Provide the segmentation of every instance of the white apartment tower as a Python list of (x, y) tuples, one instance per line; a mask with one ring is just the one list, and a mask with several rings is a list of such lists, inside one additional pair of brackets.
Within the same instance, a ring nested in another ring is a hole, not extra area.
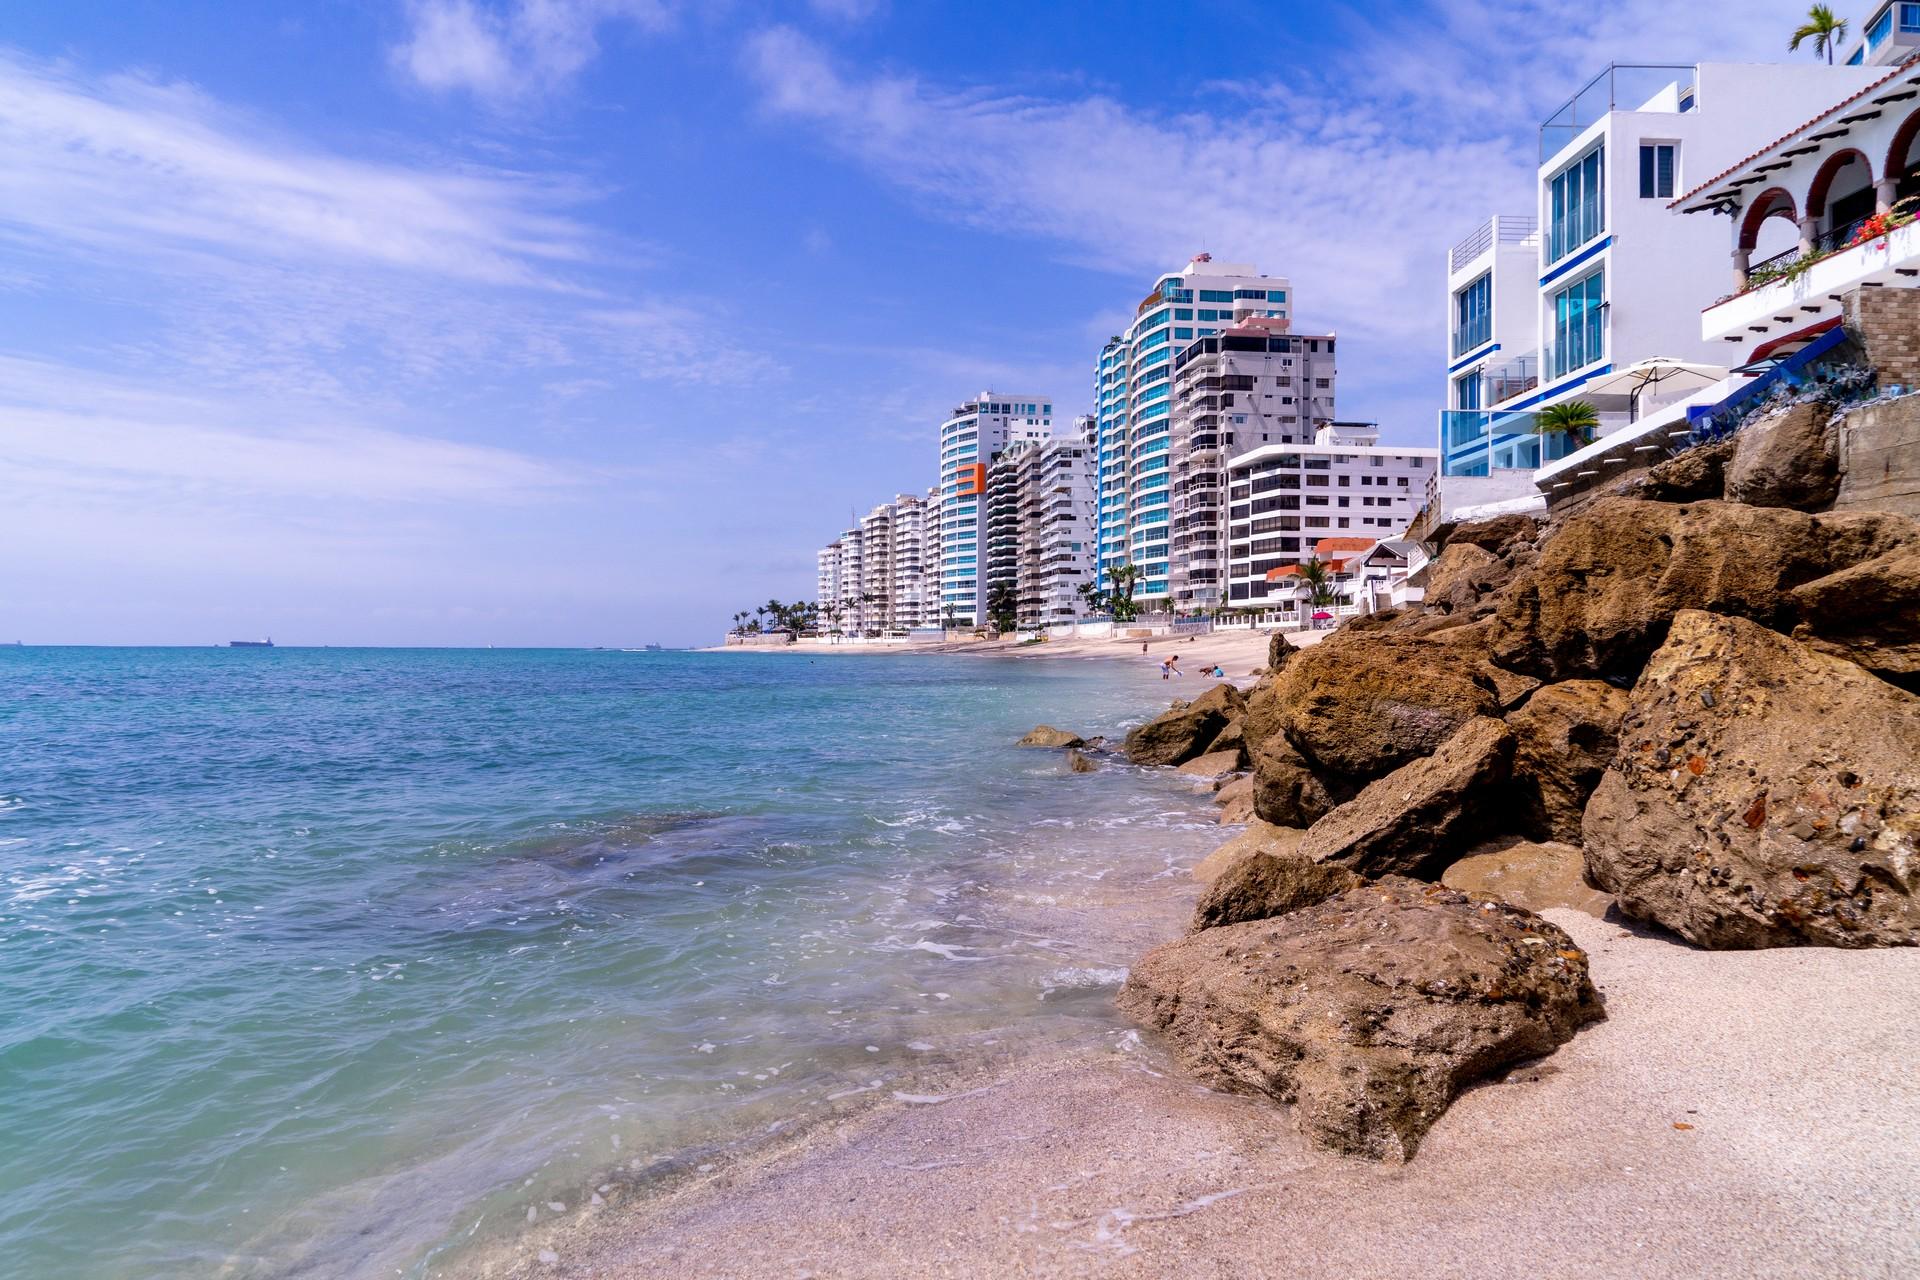
[(1314, 556), (1323, 541), (1358, 550), (1405, 530), (1424, 500), (1428, 478), (1438, 463), (1439, 450), (1379, 445), (1379, 431), (1370, 424), (1331, 423), (1321, 427), (1309, 443), (1265, 445), (1231, 459), (1228, 464), (1228, 533), (1227, 602), (1231, 607), (1258, 608), (1267, 603), (1280, 576)]
[(956, 407), (942, 426), (940, 438), (940, 499), (939, 612), (942, 621), (964, 626), (979, 625), (985, 618), (982, 551), (983, 523), (988, 467), (1013, 444), (1043, 440), (1052, 435), (1052, 401), (1048, 398), (988, 391)]
[(1200, 254), (1180, 269), (1163, 274), (1139, 305), (1127, 330), (1107, 341), (1097, 362), (1095, 394), (1099, 493), (1098, 572), (1104, 582), (1108, 569), (1129, 563), (1141, 571), (1134, 598), (1148, 605), (1168, 600), (1171, 547), (1171, 498), (1170, 444), (1173, 358), (1192, 343), (1254, 318), (1285, 319), (1291, 315), (1290, 284), (1285, 278), (1259, 275), (1251, 264), (1214, 263), (1208, 254)]
[(934, 593), (926, 562), (926, 500), (915, 494), (900, 494), (894, 500), (891, 527), (892, 546), (891, 553), (892, 577), (888, 626), (892, 631), (927, 626), (932, 620), (931, 601)]
[(1017, 584), (1020, 623), (1029, 628), (1074, 621), (1085, 609), (1079, 588), (1093, 581), (1097, 508), (1095, 485), (1097, 459), (1092, 416), (1076, 419), (1074, 434), (1028, 449), (1018, 456), (1020, 506)]
[(1171, 478), (1166, 598), (1175, 610), (1198, 610), (1226, 604), (1227, 532), (1227, 463), (1230, 458), (1266, 445), (1305, 443), (1335, 416), (1335, 339), (1333, 335), (1294, 335), (1286, 318), (1251, 317), (1212, 335), (1197, 339), (1174, 357), (1168, 457)]

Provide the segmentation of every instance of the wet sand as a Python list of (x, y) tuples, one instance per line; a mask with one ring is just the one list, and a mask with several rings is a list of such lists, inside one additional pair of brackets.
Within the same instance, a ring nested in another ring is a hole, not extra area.
[(478, 1274), (528, 1277), (1283, 1276), (1893, 1276), (1920, 1273), (1919, 1095), (1911, 1065), (1920, 1044), (1920, 950), (1712, 953), (1575, 911), (1548, 912), (1588, 950), (1610, 1014), (1551, 1057), (1470, 1092), (1438, 1123), (1410, 1165), (1380, 1166), (1310, 1151), (1281, 1106), (1209, 1092), (1174, 1073), (1156, 1046), (1121, 1032), (1105, 1050), (1013, 1064), (816, 1130), (784, 1148), (716, 1168), (652, 1199), (610, 1203), (530, 1234)]

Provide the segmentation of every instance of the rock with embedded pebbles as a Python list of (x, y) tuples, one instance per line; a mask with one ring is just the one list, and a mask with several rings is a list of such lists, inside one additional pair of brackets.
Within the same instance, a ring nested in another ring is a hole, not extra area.
[(1810, 944), (1853, 947), (1920, 944), (1920, 700), (1857, 667), (1743, 620), (1686, 610), (1635, 686), (1615, 759), (1587, 806), (1583, 828), (1588, 873), (1630, 915), (1655, 922), (1702, 946), (1724, 949)]
[(1380, 1160), (1404, 1161), (1413, 1155), (1424, 1135), (1467, 1084), (1551, 1051), (1604, 1012), (1583, 954), (1559, 928), (1524, 911), (1498, 904), (1482, 904), (1451, 890), (1396, 878), (1354, 889), (1284, 916), (1205, 930), (1154, 950), (1133, 967), (1118, 999), (1124, 1012), (1166, 1036), (1184, 1067), (1214, 1086), (1292, 1104), (1305, 1137), (1320, 1147)]
[(1387, 875), (1434, 876), (1497, 826), (1509, 810), (1505, 791), (1514, 751), (1514, 736), (1501, 721), (1483, 717), (1471, 721), (1432, 755), (1414, 761), (1375, 782), (1313, 824), (1301, 843), (1301, 852), (1314, 860), (1340, 864), (1369, 877)]

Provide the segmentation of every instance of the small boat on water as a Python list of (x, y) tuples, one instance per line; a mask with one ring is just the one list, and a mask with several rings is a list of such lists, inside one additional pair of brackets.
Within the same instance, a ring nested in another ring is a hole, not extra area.
[(228, 647), (241, 648), (254, 647), (275, 648), (272, 638), (268, 637), (258, 640), (233, 640), (228, 642)]

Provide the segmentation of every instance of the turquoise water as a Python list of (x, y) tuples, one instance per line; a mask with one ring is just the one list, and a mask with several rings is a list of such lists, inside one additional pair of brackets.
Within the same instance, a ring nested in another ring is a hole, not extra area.
[(1121, 768), (1068, 776), (1056, 754), (1013, 751), (1010, 741), (1038, 720), (1111, 732), (1167, 696), (1148, 670), (955, 658), (526, 651), (112, 650), (0, 649), (0, 1254), (7, 1274), (96, 1277), (425, 1275), (447, 1269), (459, 1249), (580, 1208), (610, 1169), (643, 1179), (985, 1055), (1120, 1034), (1110, 995), (1131, 950), (1084, 922), (1086, 903), (1127, 884), (1172, 875), (1218, 839), (1207, 805), (1179, 780)]

